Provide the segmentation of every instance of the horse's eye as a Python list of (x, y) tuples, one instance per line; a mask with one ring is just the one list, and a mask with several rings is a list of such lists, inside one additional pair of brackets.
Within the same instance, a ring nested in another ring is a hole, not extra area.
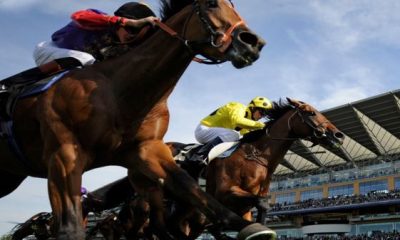
[(317, 114), (313, 111), (311, 111), (310, 114), (311, 116), (315, 116)]

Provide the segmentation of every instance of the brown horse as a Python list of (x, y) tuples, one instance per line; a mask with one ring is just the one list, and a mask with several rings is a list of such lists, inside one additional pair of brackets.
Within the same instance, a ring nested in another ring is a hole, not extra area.
[[(315, 144), (320, 144), (329, 148), (334, 148), (338, 147), (343, 143), (344, 135), (323, 115), (310, 105), (296, 100), (288, 99), (288, 103), (279, 102), (274, 104), (274, 108), (270, 113), (271, 120), (265, 129), (251, 132), (245, 135), (241, 140), (237, 148), (229, 157), (213, 159), (206, 169), (206, 191), (216, 198), (219, 201), (237, 214), (250, 221), (252, 218), (250, 210), (254, 207), (262, 208), (259, 201), (267, 196), (272, 175), (292, 144), (299, 139), (309, 140)], [(181, 149), (184, 145), (180, 143), (168, 143), (174, 155), (178, 154), (180, 146)], [(180, 216), (181, 222), (186, 221), (187, 216)], [(264, 209), (259, 209), (259, 214), (266, 210)], [(190, 212), (185, 209), (184, 213)]]
[(13, 134), (19, 147), (12, 150), (21, 153), (19, 160), (4, 142), (0, 145), (1, 156), (0, 161), (0, 198), (15, 190), (27, 176), (47, 178), (50, 201), (55, 222), (54, 227), (58, 239), (84, 239), (80, 193), (81, 177), (83, 172), (102, 166), (113, 165), (123, 166), (129, 169), (129, 176), (138, 192), (149, 199), (149, 203), (158, 206), (162, 194), (161, 187), (168, 189), (176, 199), (194, 206), (203, 212), (211, 222), (243, 231), (244, 237), (264, 234), (271, 237), (275, 236), (274, 232), (243, 220), (201, 190), (195, 181), (176, 165), (169, 149), (163, 142), (163, 137), (167, 129), (169, 117), (166, 101), (177, 82), (196, 54), (201, 54), (212, 60), (219, 61), (231, 61), (236, 68), (248, 66), (259, 57), (259, 52), (264, 44), (263, 40), (251, 32), (229, 2), (224, 0), (161, 0), (163, 7), (163, 21), (176, 32), (169, 31), (173, 36), (159, 29), (143, 43), (121, 56), (81, 69), (70, 71), (43, 94), (23, 99), (17, 103), (13, 116)]
[[(250, 210), (254, 207), (259, 207), (258, 217), (264, 210), (260, 205), (260, 200), (264, 199), (268, 193), (271, 176), (277, 166), (281, 161), (293, 142), (299, 139), (305, 139), (329, 148), (337, 148), (343, 141), (344, 135), (318, 111), (308, 104), (294, 100), (288, 98), (288, 103), (274, 103), (274, 109), (269, 113), (272, 120), (268, 123), (266, 129), (251, 132), (242, 138), (237, 149), (228, 157), (212, 160), (206, 171), (206, 190), (236, 213), (250, 221), (252, 218)], [(171, 231), (182, 239), (187, 239), (182, 237), (178, 231), (182, 232), (190, 239), (195, 239), (204, 229), (204, 221), (195, 209), (185, 208), (183, 203), (174, 203), (177, 210), (168, 223)], [(111, 189), (129, 187), (127, 177), (101, 188), (105, 190), (101, 198), (105, 199), (109, 198), (116, 202), (119, 197)], [(180, 165), (190, 173), (193, 178), (199, 178), (199, 170), (197, 163), (192, 164), (190, 161)], [(128, 215), (119, 216), (119, 224), (141, 220), (147, 217), (137, 216), (133, 213)], [(174, 156), (178, 154), (180, 149), (184, 148), (187, 144), (177, 143), (167, 143)], [(219, 231), (209, 228), (217, 238), (227, 238), (221, 235)], [(137, 208), (134, 212), (140, 212), (141, 208), (133, 201), (128, 204)], [(182, 219), (183, 224), (178, 225), (178, 218)], [(101, 225), (109, 225), (110, 221), (105, 221)], [(128, 225), (125, 230), (131, 229)], [(111, 223), (115, 225), (116, 221)]]

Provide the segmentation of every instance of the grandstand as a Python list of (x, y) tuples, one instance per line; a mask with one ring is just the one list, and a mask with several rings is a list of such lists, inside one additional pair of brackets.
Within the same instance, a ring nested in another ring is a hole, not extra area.
[(306, 236), (316, 239), (322, 236), (326, 239), (340, 239), (344, 236), (399, 236), (400, 228), (400, 89), (373, 97), (330, 109), (322, 112), (347, 136), (341, 149), (329, 149), (319, 146), (311, 146), (311, 143), (302, 140), (295, 143), (285, 157), (283, 161), (274, 174), (271, 186), (270, 201), (271, 205), (266, 224), (276, 230), (281, 239), (300, 239)]

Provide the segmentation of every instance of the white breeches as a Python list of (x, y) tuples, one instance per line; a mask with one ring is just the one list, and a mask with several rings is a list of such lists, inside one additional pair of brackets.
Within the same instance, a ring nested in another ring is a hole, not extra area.
[(36, 46), (34, 50), (33, 55), (35, 61), (38, 66), (47, 63), (56, 59), (67, 57), (72, 57), (78, 59), (84, 66), (93, 64), (95, 62), (95, 58), (90, 54), (88, 53), (75, 50), (66, 49), (57, 47), (53, 42), (49, 41), (49, 42), (45, 41), (40, 43)]
[(208, 127), (201, 124), (199, 124), (195, 130), (195, 137), (198, 142), (204, 144), (218, 137), (224, 142), (232, 142), (237, 141), (239, 140), (241, 136), (239, 132), (230, 129), (217, 127)]

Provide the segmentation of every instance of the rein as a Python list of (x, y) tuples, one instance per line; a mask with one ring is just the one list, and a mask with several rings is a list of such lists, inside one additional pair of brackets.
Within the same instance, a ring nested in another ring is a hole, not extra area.
[[(269, 132), (269, 128), (267, 128), (266, 131), (266, 135), (272, 140), (283, 140), (281, 141), (290, 140), (296, 140), (300, 139), (299, 137), (291, 138), (275, 138), (270, 136)], [(287, 122), (288, 130), (289, 132), (293, 131), (293, 130), (290, 123), (292, 119), (299, 111), (297, 108), (296, 111), (289, 117)]]
[[(231, 1), (230, 1), (233, 10), (236, 15), (240, 20), (231, 26), (224, 32), (216, 30), (212, 27), (211, 21), (207, 15), (201, 9), (200, 3), (197, 0), (193, 2), (193, 10), (191, 15), (187, 18), (183, 32), (186, 33), (187, 25), (192, 16), (196, 13), (202, 23), (204, 27), (210, 35), (208, 39), (199, 41), (191, 41), (180, 35), (174, 30), (166, 24), (159, 20), (156, 20), (156, 25), (162, 30), (167, 33), (171, 36), (179, 40), (188, 48), (190, 52), (195, 53), (196, 45), (200, 45), (205, 43), (209, 43), (213, 47), (218, 49), (221, 53), (225, 53), (233, 41), (232, 38), (233, 31), (240, 26), (245, 24), (244, 20), (240, 16), (234, 9)], [(204, 64), (219, 64), (223, 62), (223, 60), (207, 59), (202, 59), (194, 56), (193, 61)]]

